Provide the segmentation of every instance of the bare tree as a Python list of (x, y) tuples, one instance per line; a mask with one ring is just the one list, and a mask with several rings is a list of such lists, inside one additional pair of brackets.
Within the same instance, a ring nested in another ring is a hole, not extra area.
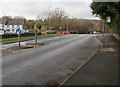
[(37, 19), (41, 19), (44, 23), (45, 28), (48, 29), (49, 29), (50, 25), (49, 21), (50, 21), (51, 16), (51, 12), (47, 11), (43, 11), (45, 12), (41, 12), (37, 18)]
[(53, 11), (52, 18), (59, 19), (67, 17), (66, 13), (63, 9), (59, 8), (57, 8)]
[(57, 28), (62, 27), (62, 23), (64, 19), (68, 17), (66, 14), (66, 13), (63, 9), (59, 8), (55, 8), (55, 9), (51, 11), (47, 11), (41, 12), (37, 18), (38, 19), (39, 19), (43, 20), (45, 28), (47, 29), (45, 30), (51, 29), (49, 30), (54, 29), (59, 29)]

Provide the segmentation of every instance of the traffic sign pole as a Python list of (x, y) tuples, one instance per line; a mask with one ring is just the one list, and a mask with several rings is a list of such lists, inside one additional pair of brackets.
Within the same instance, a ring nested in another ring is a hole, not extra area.
[(37, 30), (35, 30), (35, 42), (37, 45)]
[(18, 35), (18, 45), (20, 48), (20, 35)]
[(16, 32), (18, 36), (18, 45), (20, 48), (20, 40), (21, 30), (19, 29), (17, 29)]
[(36, 25), (34, 25), (35, 33), (35, 44), (37, 44), (37, 29)]

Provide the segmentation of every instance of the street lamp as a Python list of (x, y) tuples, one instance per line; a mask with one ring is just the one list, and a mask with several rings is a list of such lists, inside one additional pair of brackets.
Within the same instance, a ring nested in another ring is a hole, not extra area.
[(37, 44), (37, 27), (35, 23), (34, 27), (35, 33), (35, 44)]
[(61, 29), (63, 27), (60, 27), (60, 32), (62, 32)]
[(108, 35), (108, 27), (107, 23), (110, 23), (111, 21), (111, 17), (109, 16), (105, 19), (107, 19), (106, 28), (106, 34), (107, 34), (106, 38), (105, 42), (106, 40), (106, 45), (108, 42), (108, 37), (107, 39)]
[(60, 31), (61, 29), (63, 27), (60, 27)]
[(67, 33), (68, 31), (68, 18), (67, 20)]
[(49, 19), (48, 28), (50, 31), (50, 10), (51, 6), (49, 6)]
[(111, 17), (109, 15), (107, 18), (107, 22), (110, 23), (111, 21)]

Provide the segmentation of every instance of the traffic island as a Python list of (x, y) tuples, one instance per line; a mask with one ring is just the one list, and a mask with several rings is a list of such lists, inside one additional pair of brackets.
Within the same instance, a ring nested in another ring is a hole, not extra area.
[(3, 56), (15, 53), (25, 50), (32, 48), (34, 47), (32, 46), (23, 45), (23, 46), (18, 47), (20, 46), (14, 46), (6, 49), (2, 49), (2, 54)]
[(26, 46), (30, 46), (37, 47), (35, 46), (46, 45), (43, 43), (36, 43), (38, 44), (34, 43), (29, 43), (31, 44), (26, 44)]
[(24, 45), (22, 46), (19, 47), (19, 46), (10, 47), (13, 48), (15, 50), (19, 50), (26, 49), (33, 48), (33, 46)]

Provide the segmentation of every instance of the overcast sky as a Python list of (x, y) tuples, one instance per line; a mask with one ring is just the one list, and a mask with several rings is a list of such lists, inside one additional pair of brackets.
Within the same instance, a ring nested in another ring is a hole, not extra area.
[(22, 16), (28, 19), (34, 19), (40, 14), (44, 13), (44, 11), (49, 11), (49, 7), (50, 7), (50, 11), (51, 11), (56, 8), (60, 8), (64, 9), (69, 17), (75, 18), (90, 19), (99, 19), (93, 16), (92, 15), (91, 11), (93, 10), (90, 9), (90, 5), (92, 2), (92, 0), (0, 0), (0, 17), (4, 15), (9, 16)]

